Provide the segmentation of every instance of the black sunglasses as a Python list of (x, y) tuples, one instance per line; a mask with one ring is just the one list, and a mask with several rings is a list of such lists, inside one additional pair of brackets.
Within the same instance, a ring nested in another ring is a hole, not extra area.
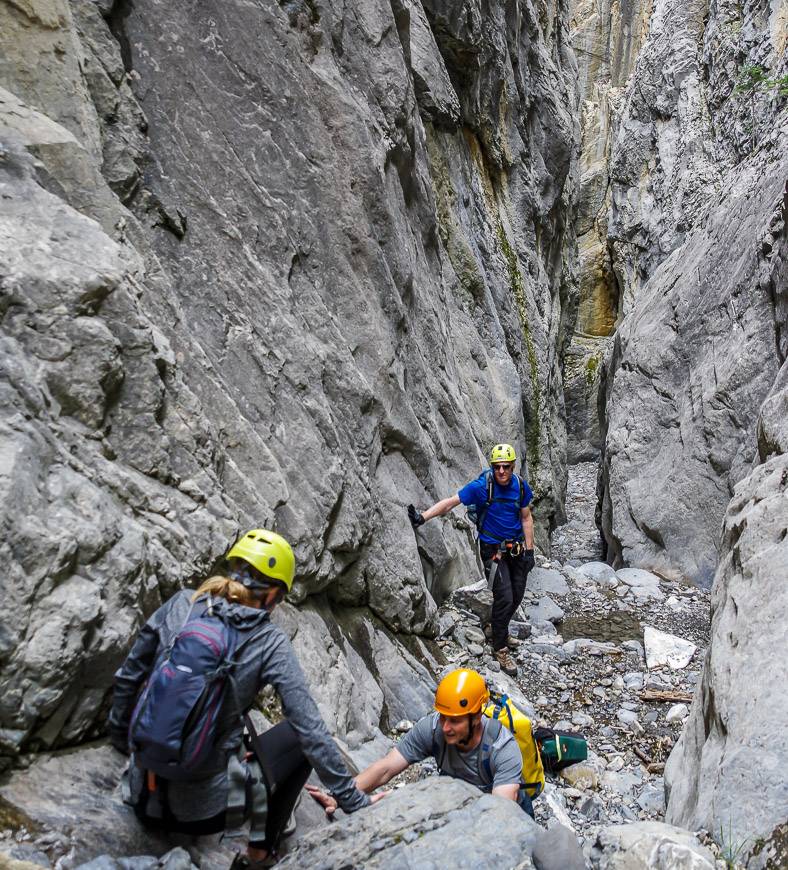
[(511, 470), (513, 466), (512, 464), (494, 464), (492, 468), (496, 471), (500, 471), (505, 472)]

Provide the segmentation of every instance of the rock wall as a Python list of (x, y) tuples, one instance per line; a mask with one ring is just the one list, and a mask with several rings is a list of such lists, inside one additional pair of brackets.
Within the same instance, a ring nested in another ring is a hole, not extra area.
[(610, 207), (607, 213), (608, 247), (621, 296), (622, 320), (602, 384), (603, 460), (600, 484), (603, 532), (613, 564), (640, 564), (667, 575), (710, 585), (719, 557), (719, 525), (735, 486), (750, 471), (755, 455), (755, 425), (758, 411), (784, 358), (777, 347), (773, 297), (786, 278), (774, 242), (781, 236), (788, 115), (778, 87), (764, 84), (749, 94), (740, 89), (750, 68), (774, 79), (786, 73), (785, 39), (788, 29), (781, 5), (760, 3), (696, 5), (663, 1), (655, 4), (648, 31), (629, 81), (610, 158)]
[(615, 0), (576, 0), (571, 5), (570, 28), (573, 47), (577, 55), (580, 97), (581, 144), (579, 162), (579, 196), (575, 222), (578, 244), (578, 312), (574, 338), (567, 352), (564, 370), (564, 393), (567, 427), (567, 453), (569, 464), (597, 460), (601, 449), (598, 403), (602, 362), (608, 356), (609, 337), (620, 320), (623, 303), (608, 238), (609, 211), (612, 207), (611, 154), (626, 97), (626, 88), (649, 28), (652, 1), (620, 3)]
[(779, 345), (775, 303), (786, 284), (785, 218), (788, 129), (785, 116), (781, 127), (763, 143), (759, 151), (724, 176), (724, 194), (714, 201), (682, 247), (664, 262), (641, 291), (637, 304), (616, 333), (606, 386), (606, 424), (602, 470), (602, 527), (611, 561), (648, 567), (666, 576), (681, 577), (709, 586), (720, 555), (719, 524), (737, 484), (749, 473), (756, 455), (757, 411), (771, 387), (785, 353)]
[[(664, 576), (707, 585), (714, 579), (712, 640), (688, 724), (665, 772), (669, 796), (667, 822), (709, 831), (727, 853), (755, 868), (783, 866), (787, 858), (785, 828), (788, 806), (784, 772), (788, 751), (782, 725), (786, 714), (771, 688), (783, 681), (784, 619), (786, 492), (785, 452), (788, 254), (785, 217), (788, 210), (788, 109), (776, 81), (788, 73), (785, 49), (788, 29), (784, 2), (690, 3), (655, 0), (653, 8), (628, 6), (631, 24), (623, 33), (632, 49), (623, 80), (610, 68), (609, 8), (577, 4), (573, 13), (584, 98), (581, 199), (577, 227), (581, 256), (578, 328), (595, 335), (617, 326), (601, 371), (599, 412), (601, 425), (600, 520), (610, 563), (647, 567)], [(582, 366), (595, 350), (587, 336), (566, 357), (576, 362), (566, 389), (571, 454), (588, 455), (594, 444), (592, 377), (582, 390)]]
[(571, 22), (572, 42), (578, 57), (581, 109), (580, 195), (576, 223), (579, 253), (578, 267), (580, 296), (577, 323), (577, 332), (591, 336), (607, 336), (612, 332), (621, 314), (620, 289), (613, 268), (608, 239), (608, 214), (612, 204), (611, 179), (611, 153), (618, 129), (629, 80), (650, 27), (653, 2), (649, 0), (622, 3), (615, 0), (576, 0), (572, 7)]
[[(783, 683), (788, 601), (784, 580), (788, 556), (786, 521), (788, 514), (788, 363), (784, 364), (761, 410), (758, 423), (759, 464), (737, 487), (725, 514), (721, 556), (712, 594), (712, 641), (705, 660), (703, 678), (694, 698), (686, 728), (669, 759), (665, 774), (669, 794), (668, 820), (693, 829), (702, 827), (720, 837), (732, 850), (738, 847), (749, 868), (781, 867), (788, 858), (785, 823), (788, 818), (788, 783), (784, 774), (788, 748), (785, 695), (773, 688)], [(788, 349), (788, 291), (785, 281), (775, 301), (781, 324), (780, 345), (783, 355)], [(788, 245), (781, 254), (788, 263)]]
[(346, 710), (323, 684), (322, 706), (362, 756), (408, 682), (429, 691), (429, 650), (406, 656), (391, 631), (430, 634), (437, 600), (476, 572), (467, 524), (459, 520), (429, 526), (417, 545), (402, 508), (450, 494), (477, 471), (490, 444), (506, 435), (527, 458), (541, 545), (560, 514), (566, 467), (560, 367), (575, 308), (571, 220), (576, 139), (574, 73), (563, 3), (465, 3), (462, 13), (441, 2), (226, 4), (42, 0), (23, 3), (0, 3), (0, 227), (3, 399), (2, 403), (4, 616), (0, 632), (0, 745), (4, 754), (77, 742), (99, 729), (111, 676), (141, 620), (175, 589), (209, 572), (241, 528), (271, 523), (295, 543), (299, 570), (293, 601), (315, 600), (299, 619), (296, 643), (315, 651), (313, 680), (329, 670), (352, 701)]

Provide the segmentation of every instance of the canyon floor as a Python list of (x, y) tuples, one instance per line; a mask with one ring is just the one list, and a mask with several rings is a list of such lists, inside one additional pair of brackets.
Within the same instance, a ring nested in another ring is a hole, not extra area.
[[(583, 463), (570, 468), (566, 523), (553, 532), (553, 558), (537, 557), (518, 619), (512, 623), (512, 633), (522, 639), (514, 655), (520, 671), (515, 678), (501, 673), (481, 627), (490, 598), (483, 578), (454, 592), (441, 608), (436, 654), (447, 670), (464, 665), (479, 670), (493, 687), (505, 693), (539, 725), (582, 732), (589, 744), (588, 760), (547, 778), (546, 792), (535, 801), (536, 821), (547, 828), (559, 823), (574, 830), (592, 867), (599, 832), (608, 825), (663, 819), (665, 807), (662, 774), (665, 761), (680, 732), (700, 673), (709, 630), (709, 592), (636, 569), (614, 570), (601, 561), (600, 541), (594, 522), (596, 463)], [(59, 870), (78, 867), (91, 854), (143, 854), (163, 844), (148, 838), (117, 799), (115, 786), (124, 760), (106, 746), (96, 744), (79, 750), (26, 760), (30, 769), (18, 771), (2, 790), (4, 800), (0, 807), (0, 855)], [(185, 843), (204, 868), (225, 867), (233, 842)], [(325, 823), (321, 811), (306, 799), (298, 809), (299, 828), (287, 846), (296, 847), (299, 835)], [(436, 773), (432, 760), (410, 768), (392, 784), (395, 790)], [(402, 720), (389, 735), (395, 740), (411, 723)], [(171, 870), (188, 861), (184, 853), (176, 853)], [(90, 870), (112, 870), (112, 858)], [(414, 711), (414, 719), (428, 711)]]

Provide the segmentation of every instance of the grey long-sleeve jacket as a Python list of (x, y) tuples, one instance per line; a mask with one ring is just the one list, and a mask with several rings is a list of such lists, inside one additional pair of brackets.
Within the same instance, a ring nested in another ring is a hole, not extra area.
[[(279, 693), (286, 717), (298, 735), (304, 754), (323, 783), (330, 788), (343, 811), (352, 812), (370, 803), (370, 798), (356, 787), (308, 689), (304, 676), (288, 638), (279, 627), (272, 623), (267, 612), (215, 599), (215, 606), (240, 632), (238, 662), (234, 670), (239, 705), (248, 710), (259, 690), (270, 683)], [(109, 718), (110, 739), (121, 751), (127, 751), (129, 723), (139, 689), (186, 620), (191, 604), (192, 590), (183, 590), (158, 609), (142, 629), (125, 662), (115, 674), (113, 703)], [(177, 817), (185, 822), (209, 818), (223, 811), (227, 803), (228, 784), (226, 770), (204, 780), (186, 783), (169, 783), (169, 802)], [(233, 705), (225, 704), (218, 732), (228, 734), (216, 749), (227, 757), (238, 752), (242, 742), (243, 724)]]

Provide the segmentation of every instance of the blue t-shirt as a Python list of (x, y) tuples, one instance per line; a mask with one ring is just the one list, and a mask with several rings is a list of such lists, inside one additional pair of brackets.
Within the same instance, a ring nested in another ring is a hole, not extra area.
[[(523, 498), (520, 502), (520, 493), (519, 478), (513, 474), (508, 486), (503, 486), (494, 481), (493, 492), (493, 500), (487, 509), (482, 530), (479, 535), (480, 540), (489, 543), (497, 543), (503, 540), (523, 540), (521, 513), (521, 509), (528, 506), (533, 498), (533, 494), (527, 482), (523, 480)], [(477, 511), (482, 511), (487, 503), (488, 484), (486, 475), (493, 474), (492, 470), (488, 470), (459, 490), (458, 495), (462, 504), (466, 506), (476, 505)]]

